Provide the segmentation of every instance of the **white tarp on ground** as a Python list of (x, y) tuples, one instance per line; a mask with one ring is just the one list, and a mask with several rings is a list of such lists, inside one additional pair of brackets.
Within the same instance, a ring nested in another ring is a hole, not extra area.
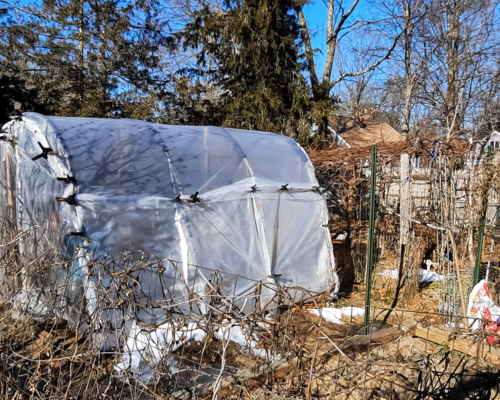
[[(312, 292), (321, 292), (331, 288), (339, 290), (329, 232), (326, 201), (319, 191), (312, 164), (303, 149), (293, 139), (277, 134), (210, 127), (167, 126), (131, 120), (49, 117), (27, 112), (20, 121), (10, 124), (8, 136), (16, 145), (2, 141), (2, 178), (5, 174), (6, 151), (14, 163), (10, 168), (15, 174), (16, 215), (18, 228), (26, 229), (35, 224), (57, 234), (52, 235), (54, 241), (75, 231), (87, 239), (79, 243), (80, 257), (67, 276), (84, 287), (89, 315), (95, 314), (100, 294), (95, 289), (100, 282), (93, 282), (99, 274), (88, 274), (89, 254), (107, 253), (118, 256), (122, 249), (135, 248), (164, 259), (179, 261), (178, 271), (167, 261), (162, 269), (140, 271), (141, 296), (155, 300), (187, 297), (187, 290), (202, 294), (208, 284), (196, 271), (195, 265), (225, 273), (223, 289), (229, 296), (244, 293), (256, 281), (266, 280), (274, 285), (303, 288)], [(161, 316), (145, 307), (133, 317), (145, 323), (162, 323)], [(3, 203), (7, 190), (3, 181), (0, 191)], [(176, 278), (180, 272), (183, 282)], [(99, 276), (103, 282), (110, 278)], [(60, 202), (57, 197), (70, 200)], [(113, 315), (108, 308), (105, 315)]]

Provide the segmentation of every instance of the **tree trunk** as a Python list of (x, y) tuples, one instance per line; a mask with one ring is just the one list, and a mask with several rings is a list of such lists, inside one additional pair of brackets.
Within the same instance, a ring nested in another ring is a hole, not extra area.
[(405, 81), (406, 85), (405, 92), (405, 103), (403, 115), (403, 119), (402, 134), (408, 134), (410, 127), (411, 110), (414, 82), (411, 63), (412, 59), (412, 46), (413, 26), (411, 25), (412, 19), (412, 11), (411, 2), (407, 2), (404, 12), (404, 22), (406, 29), (403, 35), (404, 58), (405, 70)]
[(459, 84), (458, 80), (459, 70), (459, 66), (460, 20), (459, 2), (451, 0), (446, 0), (447, 25), (448, 29), (446, 33), (446, 37), (447, 71), (447, 103), (445, 107), (445, 118), (446, 126), (448, 130), (447, 134), (448, 138), (458, 135), (462, 123), (459, 111)]
[(80, 8), (79, 25), (79, 63), (78, 63), (80, 94), (80, 100), (83, 105), (84, 97), (84, 22), (85, 12), (84, 7), (85, 3), (84, 0), (81, 0)]

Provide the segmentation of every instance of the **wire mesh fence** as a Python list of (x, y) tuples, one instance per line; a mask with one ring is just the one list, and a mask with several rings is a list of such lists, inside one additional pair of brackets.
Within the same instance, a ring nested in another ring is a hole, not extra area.
[[(473, 147), (467, 148), (460, 144), (447, 143), (446, 148), (438, 141), (423, 137), (397, 144), (384, 144), (379, 146), (376, 189), (377, 201), (376, 239), (377, 249), (375, 271), (395, 275), (406, 297), (416, 296), (419, 288), (419, 277), (436, 273), (444, 278), (438, 284), (440, 299), (439, 309), (465, 314), (466, 303), (473, 286), (474, 255), (476, 251), (479, 222), (483, 204), (495, 196), (491, 165), (478, 165)], [(341, 269), (350, 270), (358, 281), (363, 281), (366, 269), (367, 222), (370, 165), (368, 149), (335, 149), (313, 152), (311, 156), (316, 168), (319, 182), (332, 194), (329, 198), (330, 217), (336, 228), (331, 237), (345, 236), (348, 240), (337, 245), (349, 248), (352, 259), (337, 257), (341, 278), (350, 275)], [(492, 219), (496, 205), (491, 203), (487, 213), (488, 226), (496, 226)]]
[[(62, 239), (59, 247), (42, 246), (51, 233), (44, 229), (35, 227), (2, 235), (1, 253), (0, 362), (0, 397), (12, 399), (71, 399), (248, 398), (328, 398), (332, 399), (365, 398), (435, 398), (436, 393), (450, 397), (466, 395), (474, 399), (497, 393), (499, 376), (490, 361), (497, 354), (481, 345), (485, 332), (471, 334), (459, 326), (464, 317), (456, 314), (452, 330), (448, 313), (419, 312), (374, 305), (370, 308), (370, 334), (364, 335), (362, 307), (332, 308), (328, 296), (233, 276), (229, 279), (220, 272), (155, 257), (136, 250), (123, 250), (119, 257), (93, 252), (88, 239), (77, 237)], [(450, 336), (443, 340), (434, 337), (434, 329), (446, 329)], [(185, 271), (196, 278), (189, 287), (183, 279)]]
[[(80, 399), (241, 398), (371, 399), (497, 398), (500, 359), (498, 346), (484, 343), (492, 336), (485, 320), (477, 318), (479, 328), (471, 333), (469, 326), (474, 319), (464, 311), (474, 280), (472, 259), (477, 239), (477, 193), (484, 193), (484, 185), (474, 183), (473, 174), (458, 150), (451, 148), (438, 155), (424, 139), (420, 144), (399, 143), (380, 152), (376, 186), (377, 204), (374, 294), (370, 307), (365, 303), (368, 212), (370, 169), (366, 151), (350, 149), (348, 156), (317, 166), (318, 179), (329, 196), (330, 226), (344, 298), (335, 303), (330, 293), (311, 293), (300, 287), (285, 287), (268, 278), (260, 281), (148, 254), (138, 249), (112, 249), (78, 234), (60, 236), (45, 226), (15, 227), (8, 218), (2, 221), (0, 252), (0, 398)], [(498, 228), (490, 211), (479, 277), (487, 280), (494, 299), (500, 294), (498, 268), (500, 252), (493, 241)], [(365, 306), (369, 313), (369, 326), (365, 328)]]

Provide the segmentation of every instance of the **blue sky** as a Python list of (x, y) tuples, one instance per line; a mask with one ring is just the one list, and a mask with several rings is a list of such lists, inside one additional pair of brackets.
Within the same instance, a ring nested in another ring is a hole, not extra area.
[[(318, 50), (315, 54), (315, 65), (318, 78), (322, 79), (325, 65), (326, 55), (326, 29), (327, 7), (324, 1), (320, 0), (315, 0), (304, 7), (304, 12), (307, 20), (313, 48)], [(357, 20), (376, 18), (372, 3), (361, 0), (354, 12), (347, 21), (347, 25)], [(355, 43), (359, 41), (364, 36), (361, 30), (351, 34), (345, 38)], [(343, 46), (338, 46), (336, 56), (342, 56), (350, 59), (350, 53), (342, 54)], [(351, 7), (353, 0), (345, 0), (341, 3), (346, 11)], [(334, 71), (332, 78), (335, 78), (335, 66)], [(338, 2), (335, 6), (338, 7)]]

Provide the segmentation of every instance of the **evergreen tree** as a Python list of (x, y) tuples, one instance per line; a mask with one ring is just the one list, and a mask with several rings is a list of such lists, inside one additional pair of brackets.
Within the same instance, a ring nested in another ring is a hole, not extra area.
[[(137, 3), (109, 0), (46, 0), (39, 7), (21, 10), (11, 9), (1, 17), (0, 46), (0, 80), (3, 92), (8, 83), (15, 78), (18, 88), (9, 91), (10, 101), (23, 111), (41, 111), (56, 115), (71, 116), (105, 117), (120, 116), (126, 112), (117, 99), (121, 92), (131, 90), (140, 96), (157, 90), (159, 78), (158, 69), (161, 58), (159, 54), (160, 46), (168, 47), (171, 39), (162, 35), (164, 27), (155, 17), (154, 3), (146, 2)], [(24, 93), (30, 93), (31, 100), (26, 103)]]
[(295, 134), (299, 121), (306, 119), (309, 94), (309, 89), (301, 72), (301, 63), (299, 55), (299, 29), (295, 18), (291, 12), (291, 0), (226, 0), (222, 10), (213, 11), (207, 6), (195, 12), (193, 21), (187, 25), (182, 34), (185, 46), (198, 49), (197, 67), (187, 71), (194, 77), (206, 79), (209, 83), (217, 88), (220, 94), (210, 102), (216, 105), (216, 112), (211, 113), (216, 120), (220, 120), (224, 126)]

